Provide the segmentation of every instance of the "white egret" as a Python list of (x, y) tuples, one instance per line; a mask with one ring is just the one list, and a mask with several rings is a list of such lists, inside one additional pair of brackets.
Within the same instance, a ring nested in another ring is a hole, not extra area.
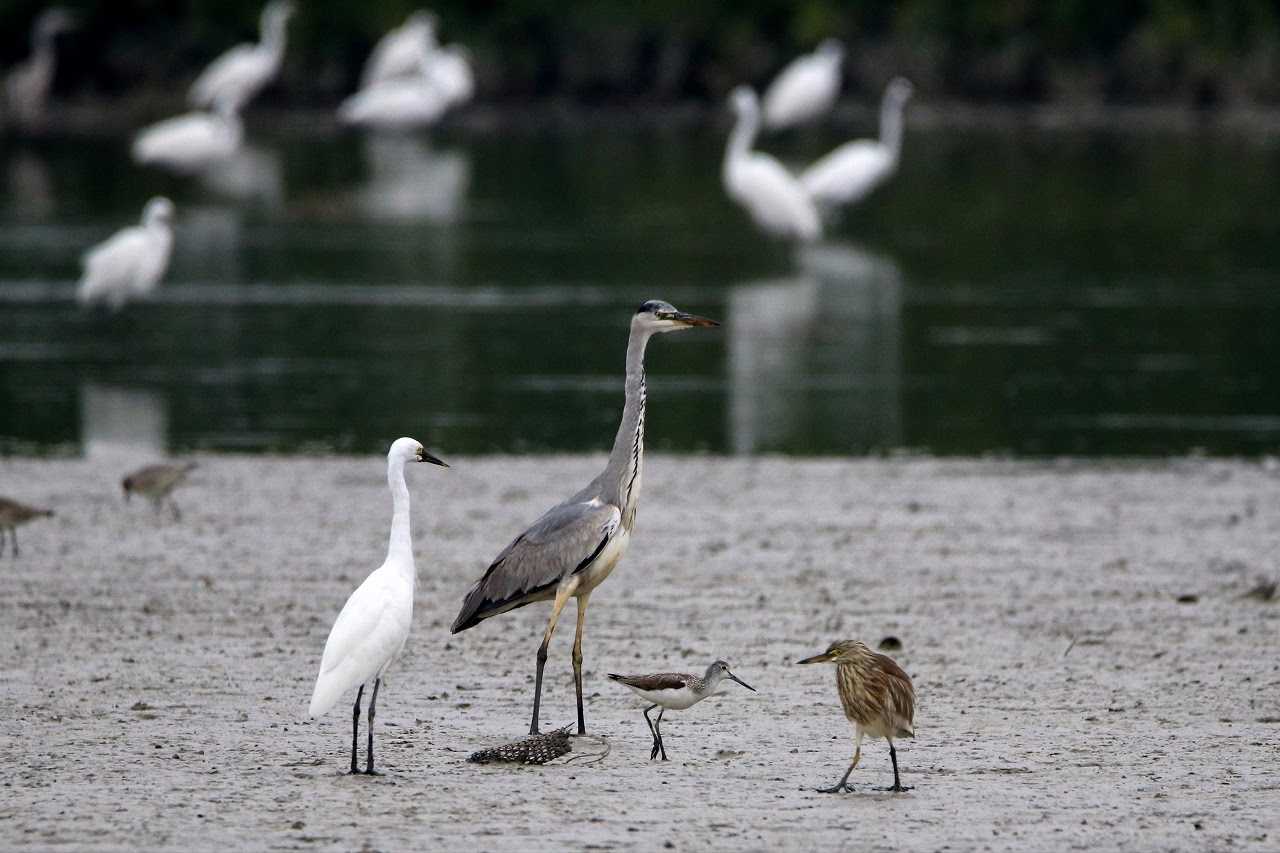
[(105, 303), (114, 310), (119, 308), (132, 297), (145, 295), (153, 290), (167, 269), (172, 249), (174, 207), (167, 197), (154, 197), (146, 204), (140, 225), (125, 228), (84, 254), (82, 262), (84, 269), (76, 298), (83, 305)]
[(437, 17), (426, 10), (418, 10), (410, 15), (401, 26), (386, 33), (375, 46), (364, 66), (361, 78), (361, 88), (366, 88), (391, 79), (418, 73), (422, 58), (434, 52), (437, 46), (436, 35)]
[(759, 104), (754, 91), (745, 85), (732, 90), (730, 101), (737, 118), (729, 139), (723, 167), (723, 181), (728, 195), (747, 210), (757, 225), (770, 234), (810, 241), (817, 239), (821, 234), (821, 223), (817, 209), (798, 181), (772, 156), (751, 150), (760, 123)]
[(257, 44), (244, 43), (232, 48), (211, 63), (192, 84), (189, 94), (189, 102), (194, 106), (208, 108), (220, 103), (237, 112), (263, 89), (279, 72), (285, 52), (287, 23), (294, 12), (293, 4), (288, 0), (274, 0), (263, 9), (260, 20), (261, 41)]
[(359, 773), (356, 759), (361, 698), (368, 682), (373, 681), (373, 690), (368, 712), (368, 741), (365, 773), (374, 775), (373, 727), (377, 697), (382, 675), (403, 649), (411, 626), (416, 574), (410, 531), (410, 498), (404, 475), (404, 466), (408, 461), (427, 462), (447, 467), (445, 463), (430, 454), (413, 438), (401, 437), (392, 444), (387, 457), (387, 478), (393, 501), (393, 515), (386, 559), (348, 598), (328, 636), (309, 709), (310, 716), (317, 717), (331, 709), (347, 690), (358, 687), (353, 714), (351, 774)]
[(473, 96), (475, 87), (474, 74), (467, 49), (460, 45), (448, 45), (437, 50), (429, 55), (426, 63), (425, 72), (429, 80), (435, 85), (449, 106), (455, 106), (469, 101)]
[(883, 97), (880, 116), (880, 138), (855, 140), (843, 144), (814, 163), (800, 174), (800, 183), (816, 203), (823, 207), (831, 207), (859, 202), (895, 173), (900, 159), (904, 109), (913, 92), (912, 83), (898, 76), (889, 82)]
[(8, 108), (17, 123), (24, 126), (31, 126), (39, 123), (43, 118), (48, 97), (54, 78), (56, 62), (55, 40), (58, 35), (71, 29), (76, 25), (76, 18), (60, 6), (45, 10), (37, 18), (31, 31), (32, 50), (29, 58), (11, 71), (5, 79)]
[(132, 156), (137, 163), (156, 164), (183, 173), (197, 172), (213, 164), (230, 159), (239, 148), (243, 138), (243, 125), (234, 109), (219, 102), (217, 112), (191, 112), (164, 120), (145, 128), (136, 135), (132, 147)]
[(400, 130), (431, 125), (440, 119), (449, 106), (448, 98), (424, 71), (413, 76), (394, 78), (360, 90), (343, 101), (338, 110), (339, 120), (346, 124)]
[(839, 40), (827, 39), (822, 42), (813, 53), (800, 56), (784, 68), (765, 91), (763, 102), (764, 124), (771, 129), (780, 129), (808, 122), (828, 112), (834, 104), (839, 93), (844, 49)]

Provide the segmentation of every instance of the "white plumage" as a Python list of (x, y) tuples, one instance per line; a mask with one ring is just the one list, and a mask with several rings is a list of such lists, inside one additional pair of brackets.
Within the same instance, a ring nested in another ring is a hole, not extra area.
[[(349, 690), (374, 683), (374, 692), (369, 711), (369, 744), (367, 772), (373, 774), (372, 726), (378, 685), (383, 674), (403, 649), (409, 633), (412, 617), (416, 569), (412, 550), (410, 526), (410, 499), (404, 475), (404, 465), (410, 461), (424, 461), (445, 465), (430, 454), (415, 440), (404, 436), (392, 444), (387, 457), (387, 478), (393, 501), (393, 516), (386, 559), (350, 596), (333, 625), (326, 642), (309, 709), (312, 718), (324, 714)], [(357, 696), (351, 772), (357, 773), (355, 747), (360, 700)]]
[(455, 106), (469, 101), (473, 97), (475, 86), (474, 75), (467, 49), (460, 45), (448, 45), (433, 52), (429, 55), (426, 65), (426, 75), (439, 91), (449, 106)]
[(728, 195), (746, 209), (758, 227), (771, 234), (807, 241), (816, 240), (821, 234), (821, 223), (817, 209), (798, 181), (772, 156), (751, 150), (759, 125), (759, 105), (754, 90), (740, 85), (731, 94), (731, 105), (738, 118), (729, 138), (723, 169), (723, 181)]
[(879, 139), (856, 140), (843, 144), (817, 161), (800, 174), (800, 183), (819, 206), (830, 207), (855, 203), (866, 197), (896, 171), (900, 157), (904, 107), (914, 90), (910, 82), (902, 78), (896, 78), (888, 84), (882, 101)]
[(106, 304), (114, 310), (119, 308), (131, 298), (147, 294), (155, 287), (168, 267), (173, 242), (172, 223), (174, 208), (168, 198), (155, 197), (146, 204), (140, 225), (125, 228), (85, 253), (82, 260), (84, 268), (76, 299), (83, 305)]
[(433, 124), (443, 115), (449, 104), (443, 93), (424, 75), (388, 80), (359, 91), (345, 99), (339, 108), (338, 115), (342, 123), (388, 129), (405, 129)]
[(839, 40), (829, 39), (822, 42), (814, 52), (798, 57), (782, 70), (765, 92), (763, 99), (764, 124), (771, 129), (781, 129), (813, 120), (828, 112), (834, 104), (839, 93), (844, 50)]
[(437, 18), (423, 9), (411, 14), (401, 26), (386, 33), (375, 46), (365, 64), (361, 78), (361, 88), (367, 88), (386, 80), (418, 73), (422, 58), (434, 52), (437, 46), (435, 30)]
[(192, 112), (167, 119), (147, 127), (138, 133), (133, 142), (132, 155), (135, 161), (144, 164), (155, 164), (180, 172), (191, 173), (232, 157), (240, 146), (243, 136), (243, 126), (237, 114), (224, 106), (220, 112)]
[(293, 13), (293, 4), (288, 0), (274, 0), (263, 9), (260, 20), (261, 41), (257, 44), (245, 43), (232, 48), (211, 63), (192, 84), (188, 99), (193, 106), (209, 108), (218, 103), (237, 112), (262, 90), (279, 72), (285, 51), (287, 22)]

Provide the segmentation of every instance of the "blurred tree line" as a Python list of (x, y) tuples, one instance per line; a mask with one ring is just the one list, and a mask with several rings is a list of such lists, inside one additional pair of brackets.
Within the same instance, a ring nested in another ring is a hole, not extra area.
[[(831, 35), (848, 45), (847, 77), (852, 90), (874, 94), (892, 74), (907, 74), (932, 98), (1022, 102), (1232, 104), (1274, 105), (1280, 101), (1280, 4), (1270, 0), (906, 0), (899, 2), (816, 0), (650, 0), (646, 2), (542, 0), (450, 2), (429, 5), (439, 16), (441, 41), (465, 43), (473, 52), (483, 97), (493, 100), (560, 97), (584, 103), (720, 98), (737, 81), (763, 83), (789, 58)], [(81, 28), (62, 38), (56, 91), (65, 96), (108, 96), (168, 92), (185, 85), (204, 64), (233, 44), (255, 38), (260, 0), (67, 0), (63, 5), (79, 13)], [(355, 88), (361, 63), (378, 37), (422, 4), (409, 0), (298, 0), (283, 79), (265, 97), (277, 103), (328, 106)], [(41, 0), (0, 0), (0, 66), (9, 66), (27, 54), (30, 22), (48, 3)]]

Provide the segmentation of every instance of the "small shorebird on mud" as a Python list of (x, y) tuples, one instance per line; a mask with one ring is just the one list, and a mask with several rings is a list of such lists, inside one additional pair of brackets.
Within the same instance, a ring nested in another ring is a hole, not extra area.
[[(755, 693), (755, 689), (732, 674), (727, 663), (719, 660), (711, 664), (703, 676), (681, 673), (663, 673), (643, 675), (622, 675), (610, 673), (609, 678), (624, 685), (650, 704), (643, 712), (653, 738), (651, 761), (660, 754), (663, 761), (668, 761), (660, 729), (661, 719), (666, 710), (684, 710), (719, 691), (725, 680), (732, 680)], [(650, 719), (649, 714), (656, 706), (661, 708), (656, 722)]]

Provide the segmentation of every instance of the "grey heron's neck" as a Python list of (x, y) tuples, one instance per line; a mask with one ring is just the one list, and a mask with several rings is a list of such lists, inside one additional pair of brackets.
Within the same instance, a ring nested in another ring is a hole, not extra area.
[(405, 479), (403, 459), (395, 459), (388, 462), (388, 485), (392, 495), (393, 513), (387, 557), (388, 564), (393, 561), (401, 567), (406, 568), (410, 576), (415, 576), (411, 539), (410, 518), (410, 498)]
[(905, 101), (899, 98), (891, 97), (885, 97), (882, 103), (880, 115), (880, 142), (891, 151), (895, 158), (900, 154), (903, 126), (903, 117), (905, 106)]
[(644, 361), (645, 352), (651, 333), (633, 322), (627, 348), (624, 410), (606, 468), (601, 476), (602, 498), (622, 508), (624, 526), (630, 528), (639, 494), (643, 453), (646, 392)]

